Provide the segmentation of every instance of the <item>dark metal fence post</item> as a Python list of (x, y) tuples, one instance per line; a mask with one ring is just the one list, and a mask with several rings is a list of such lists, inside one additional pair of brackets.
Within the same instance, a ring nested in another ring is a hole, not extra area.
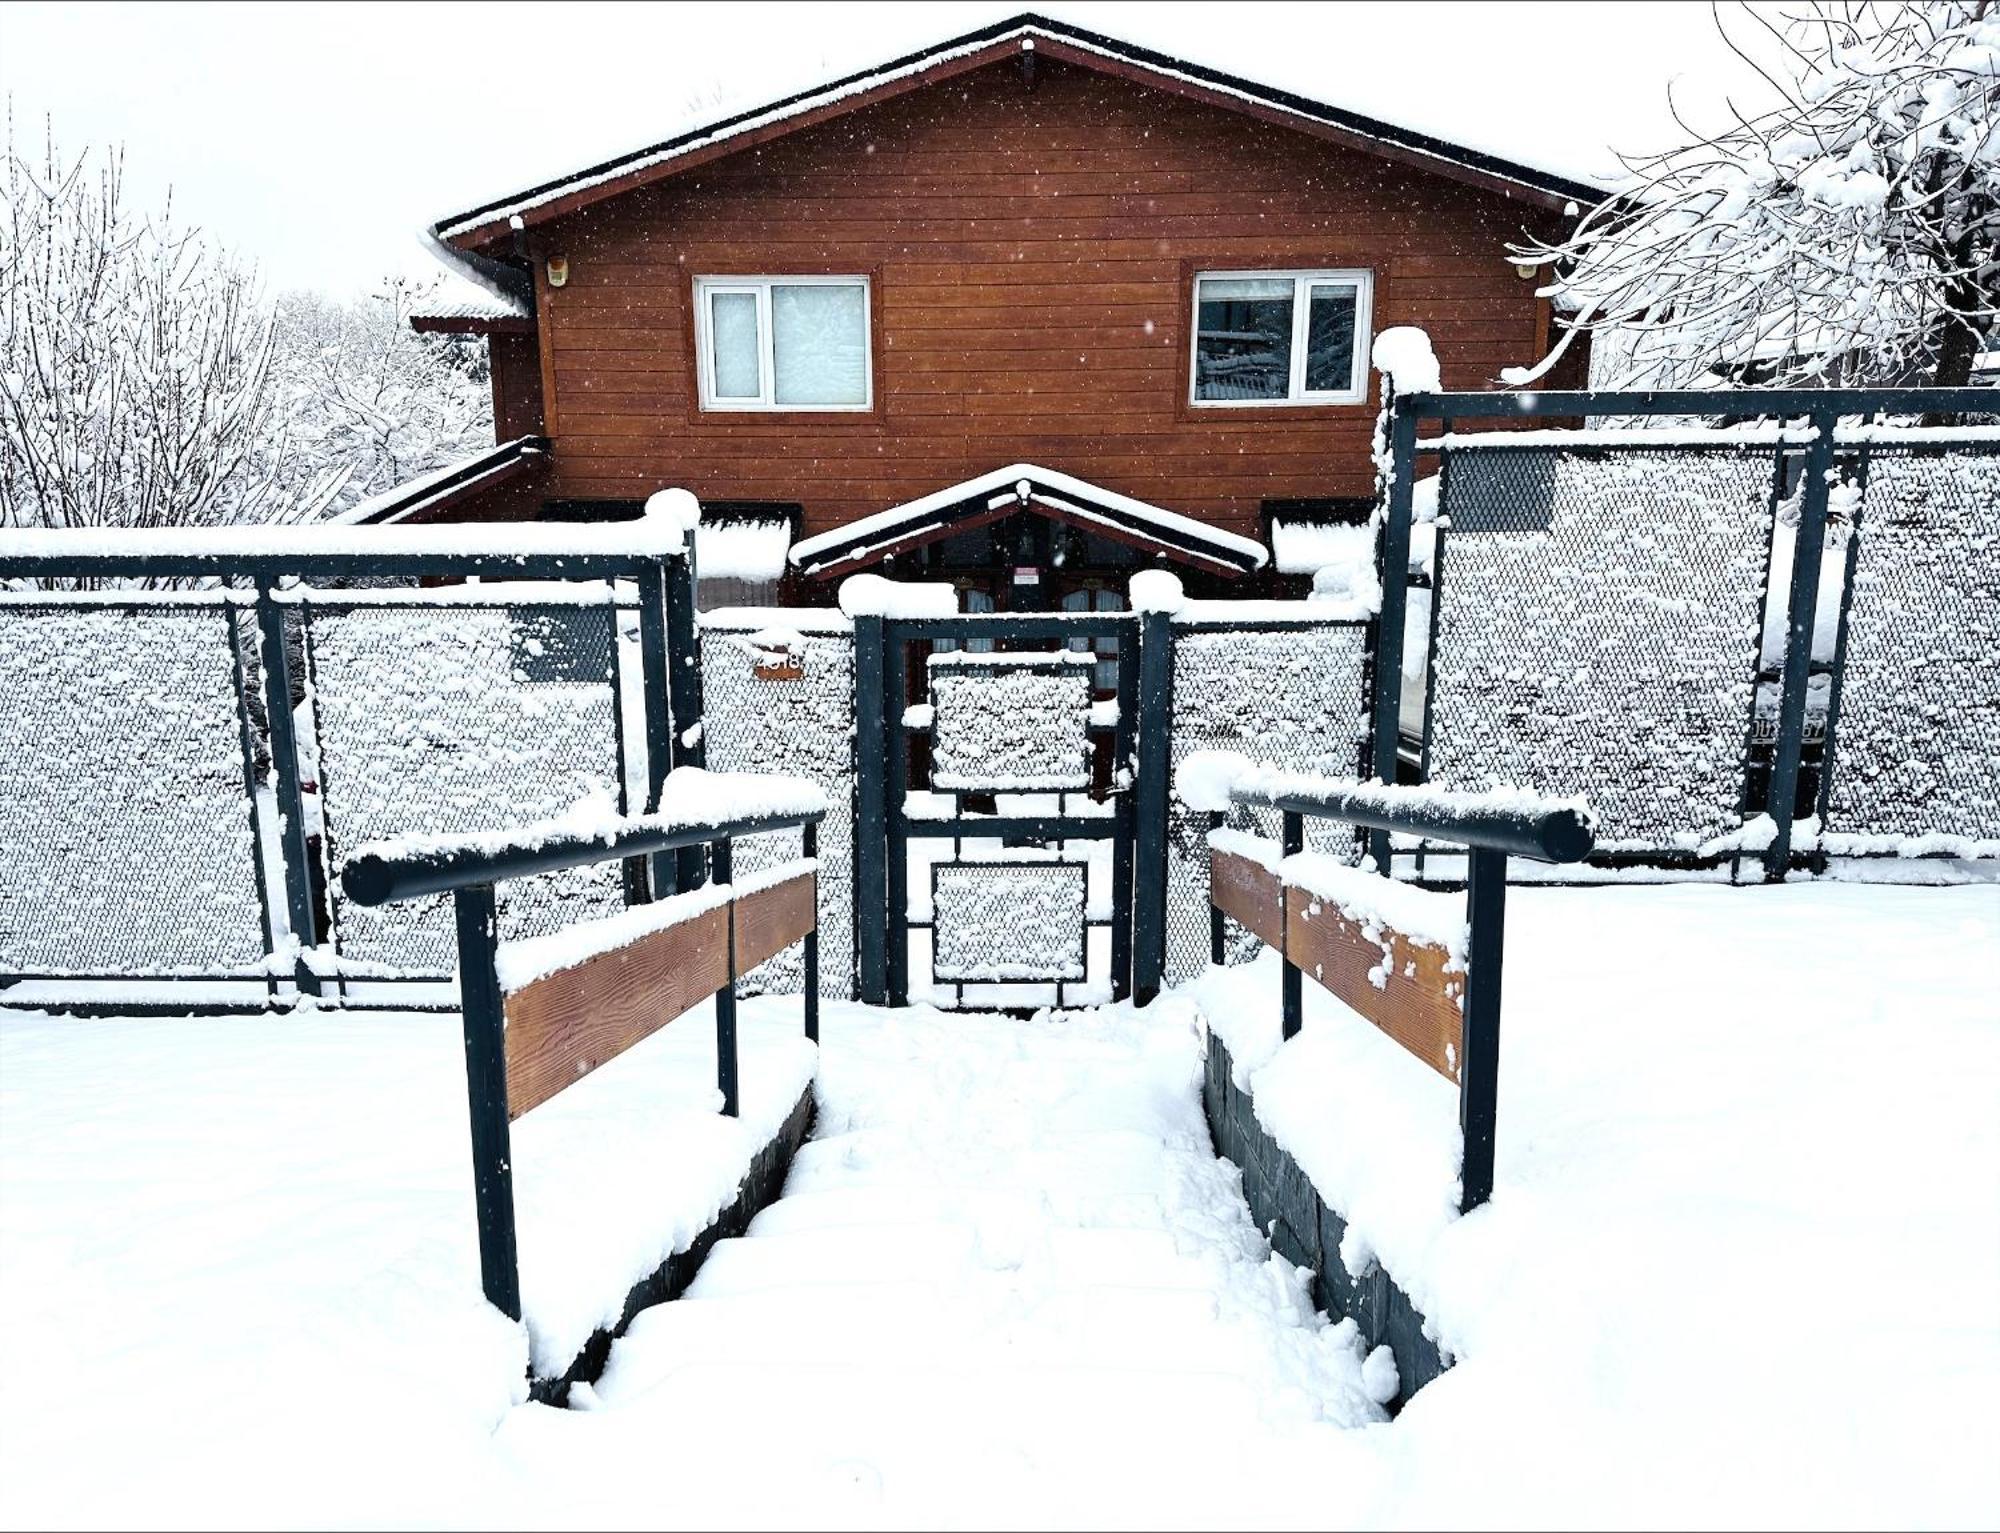
[(858, 996), (864, 1004), (883, 1005), (887, 1002), (886, 932), (888, 905), (885, 854), (885, 791), (883, 670), (884, 634), (881, 616), (864, 615), (854, 618), (856, 783), (854, 920)]
[[(687, 554), (665, 560), (666, 616), (669, 694), (673, 708), (669, 758), (673, 766), (705, 766), (705, 727), (701, 654), (696, 606), (695, 572), (691, 548)], [(703, 883), (703, 853), (699, 845), (679, 849), (675, 855), (675, 881), (678, 889), (691, 889)]]
[[(1280, 952), (1281, 984), (1281, 1038), (1288, 1040), (1298, 1035), (1302, 1025), (1302, 995), (1303, 971), (1289, 959), (1288, 942)], [(1287, 811), (1282, 814), (1282, 851), (1287, 858), (1304, 851), (1303, 817), (1300, 813)], [(1286, 919), (1281, 909), (1280, 922)]]
[[(1225, 917), (1221, 908), (1214, 900), (1211, 886), (1209, 906), (1209, 920), (1210, 958), (1211, 964), (1218, 967), (1223, 965), (1226, 955)], [(1225, 816), (1218, 812), (1211, 812), (1207, 817), (1207, 826), (1211, 834), (1224, 824)], [(1213, 854), (1211, 850), (1208, 863), (1212, 878)]]
[[(804, 981), (803, 1008), (805, 1037), (817, 1043), (819, 1037), (820, 986), (819, 973), (820, 962), (817, 899), (819, 877), (816, 869), (814, 877), (815, 903), (814, 922), (804, 938)], [(818, 825), (814, 823), (802, 827), (802, 851), (805, 858), (818, 860)]]
[(1139, 1005), (1150, 1003), (1159, 993), (1164, 967), (1164, 916), (1174, 637), (1170, 613), (1149, 611), (1142, 615), (1138, 693), (1135, 861), (1132, 896), (1133, 950), (1133, 998)]
[[(1400, 734), (1400, 710), (1418, 418), (1414, 405), (1419, 396), (1401, 396), (1389, 401), (1391, 472), (1381, 536), (1381, 604), (1377, 627), (1370, 768), (1375, 779), (1389, 784), (1397, 781)], [(1370, 835), (1370, 855), (1384, 875), (1390, 872), (1389, 835), (1379, 829)]]
[(483, 1288), (488, 1300), (513, 1320), (521, 1320), (514, 1203), (511, 1182), (511, 1158), (502, 997), (495, 965), (497, 936), (495, 892), (491, 883), (460, 888), (454, 899), (460, 964), (460, 995), (466, 1060), (472, 1153)]
[[(284, 898), (292, 933), (302, 949), (316, 945), (316, 929), (296, 728), (293, 714), (284, 615), (267, 586), (259, 589), (255, 614), (260, 637), (260, 659), (276, 797), (280, 820), (278, 836), (285, 887)], [(320, 982), (301, 957), (296, 967), (296, 982), (302, 994), (320, 995)]]
[(1800, 515), (1795, 531), (1788, 605), (1788, 621), (1777, 736), (1766, 808), (1777, 831), (1766, 854), (1765, 880), (1782, 880), (1789, 862), (1803, 744), (1823, 548), (1830, 495), (1836, 415), (1829, 410), (1815, 410), (1811, 418), (1814, 433), (1806, 454), (1800, 490)]
[(1507, 862), (1506, 853), (1483, 848), (1469, 850), (1467, 979), (1462, 1011), (1460, 1078), (1460, 1120), (1463, 1146), (1461, 1212), (1467, 1212), (1487, 1201), (1493, 1188)]
[(887, 760), (885, 828), (886, 860), (886, 968), (889, 1005), (908, 1005), (909, 938), (908, 931), (908, 841), (904, 830), (909, 779), (909, 737), (902, 720), (908, 703), (908, 641), (891, 636), (885, 640), (883, 662), (883, 747)]
[[(740, 1090), (736, 1001), (736, 974), (735, 921), (733, 903), (726, 911), (728, 980), (713, 996), (716, 1029), (718, 1086), (723, 1098), (723, 1114), (733, 1117), (740, 1116)], [(719, 886), (728, 885), (733, 880), (733, 852), (731, 840), (724, 838), (714, 842), (711, 851), (714, 882)]]
[(267, 1002), (276, 1000), (277, 979), (271, 959), (276, 955), (276, 893), (269, 888), (261, 839), (261, 817), (250, 706), (245, 634), (236, 612), (224, 608), (223, 618), (231, 647), (232, 669), (232, 691), (237, 722), (239, 763), (242, 775), (243, 809), (249, 836), (250, 857), (263, 931), (263, 949), (266, 960), (265, 987)]
[(1136, 824), (1135, 776), (1119, 785), (1119, 774), (1133, 771), (1138, 707), (1138, 624), (1131, 624), (1121, 639), (1116, 668), (1118, 718), (1113, 735), (1114, 835), (1113, 841), (1111, 955), (1113, 1000), (1124, 1000), (1131, 994), (1133, 937), (1132, 926), (1134, 843)]
[[(662, 787), (671, 763), (671, 741), (674, 723), (667, 629), (668, 560), (649, 560), (638, 573), (639, 633), (647, 773), (646, 812), (658, 811)], [(673, 888), (672, 863), (665, 853), (649, 858), (652, 894), (655, 899)]]

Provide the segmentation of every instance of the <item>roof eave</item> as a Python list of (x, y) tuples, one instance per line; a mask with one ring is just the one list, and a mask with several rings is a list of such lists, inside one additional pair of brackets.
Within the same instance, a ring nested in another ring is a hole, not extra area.
[(1605, 190), (1445, 141), (1102, 35), (1026, 13), (918, 51), (441, 220), (431, 230), (433, 237), (460, 250), (475, 250), (511, 234), (515, 218), (525, 225), (543, 223), (731, 154), (1014, 55), (1026, 40), (1049, 57), (1103, 70), (1266, 120), (1512, 198), (1557, 211), (1602, 200)]

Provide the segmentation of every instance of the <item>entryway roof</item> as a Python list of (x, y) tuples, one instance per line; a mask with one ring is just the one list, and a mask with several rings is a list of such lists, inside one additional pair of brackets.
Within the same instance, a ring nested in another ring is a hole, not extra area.
[(1230, 577), (1251, 573), (1267, 564), (1270, 555), (1263, 544), (1059, 472), (1029, 464), (1011, 464), (795, 543), (789, 552), (792, 565), (806, 576), (820, 578), (847, 574), (939, 539), (1027, 510), (1181, 564)]

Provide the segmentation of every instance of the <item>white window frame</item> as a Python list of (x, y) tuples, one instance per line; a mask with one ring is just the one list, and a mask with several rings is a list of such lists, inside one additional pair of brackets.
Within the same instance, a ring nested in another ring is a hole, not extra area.
[[(872, 283), (867, 275), (781, 274), (756, 276), (695, 276), (693, 294), (697, 355), (697, 377), (700, 408), (705, 412), (866, 413), (873, 411)], [(771, 291), (773, 286), (860, 286), (863, 295), (864, 401), (851, 404), (814, 404), (778, 403), (775, 399), (775, 348)], [(719, 396), (715, 384), (715, 361), (711, 333), (711, 299), (715, 294), (746, 293), (756, 298), (759, 345), (759, 394), (756, 398)]]
[[(1368, 359), (1372, 336), (1372, 269), (1296, 269), (1292, 270), (1220, 270), (1195, 272), (1190, 295), (1190, 336), (1187, 390), (1189, 407), (1206, 410), (1290, 408), (1313, 405), (1364, 405), (1368, 394)], [(1197, 397), (1200, 287), (1207, 280), (1288, 280), (1294, 283), (1290, 378), (1285, 398), (1253, 400), (1216, 400)], [(1353, 286), (1356, 290), (1355, 331), (1351, 379), (1348, 389), (1309, 391), (1304, 387), (1310, 288), (1319, 285)]]

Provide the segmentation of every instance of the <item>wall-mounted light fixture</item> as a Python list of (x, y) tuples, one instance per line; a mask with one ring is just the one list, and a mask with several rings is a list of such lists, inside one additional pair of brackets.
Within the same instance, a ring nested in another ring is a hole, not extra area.
[(566, 284), (569, 272), (569, 264), (566, 256), (550, 256), (546, 263), (547, 280), (550, 288), (561, 288)]
[(1539, 269), (1536, 264), (1524, 262), (1516, 262), (1513, 267), (1515, 275), (1522, 280), (1533, 280), (1538, 274)]

